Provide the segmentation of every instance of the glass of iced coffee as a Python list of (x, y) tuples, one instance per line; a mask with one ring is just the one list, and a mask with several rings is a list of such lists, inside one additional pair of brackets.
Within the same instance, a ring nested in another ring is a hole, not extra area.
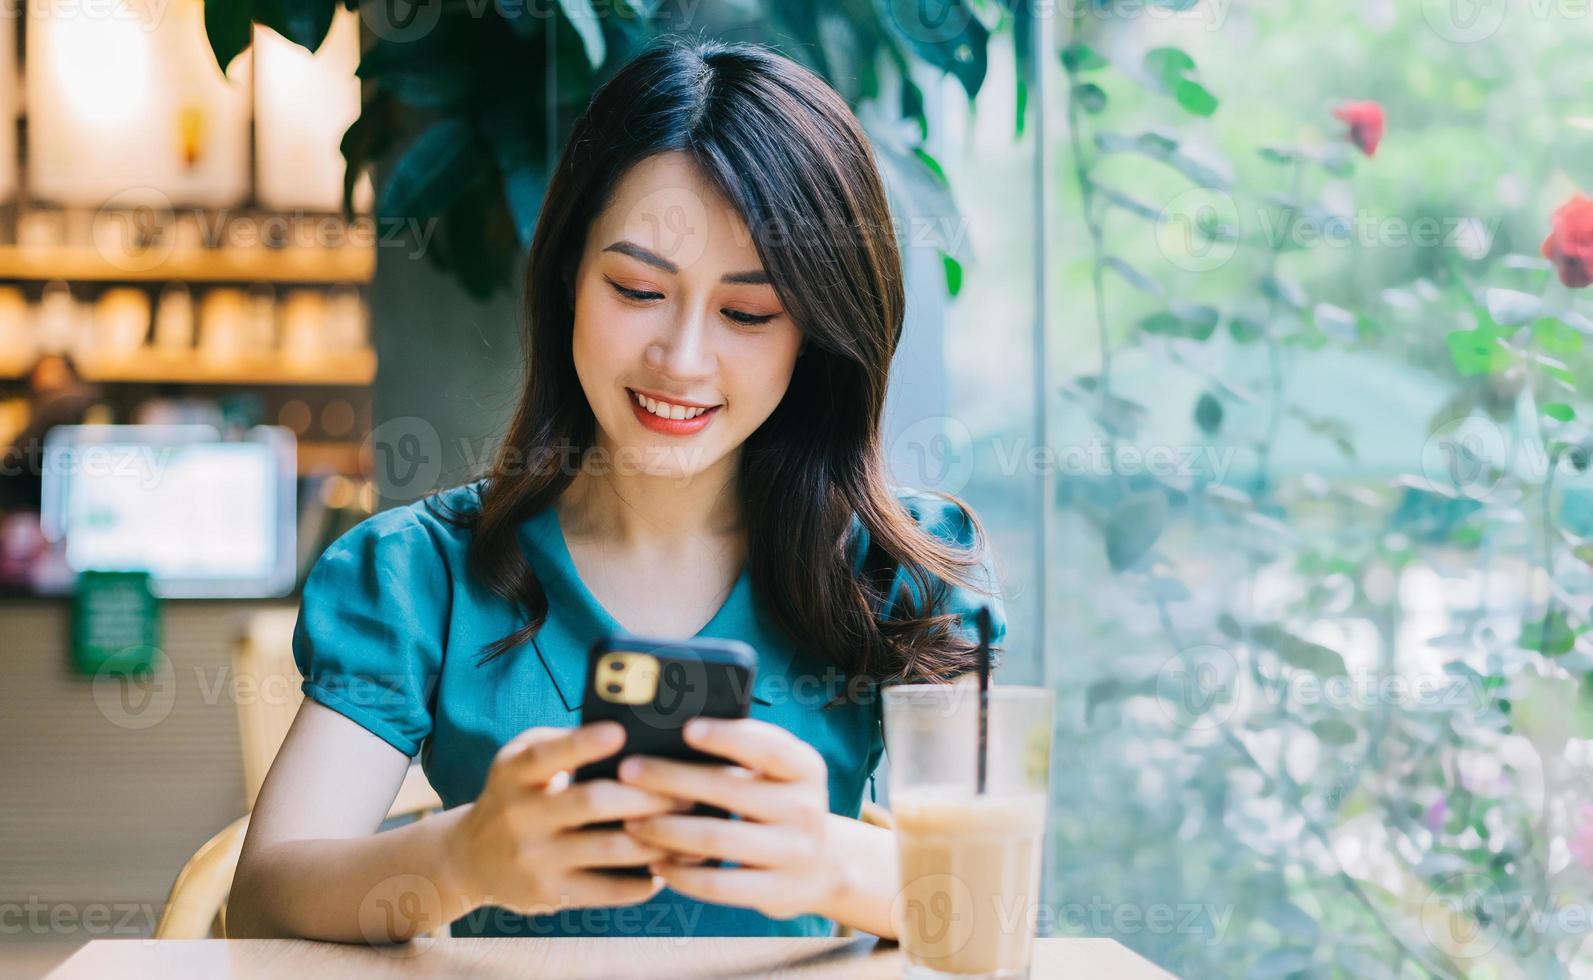
[(1053, 695), (1043, 687), (999, 686), (989, 687), (983, 779), (979, 771), (979, 690), (965, 684), (911, 684), (885, 688), (883, 704), (891, 807), (897, 826), (901, 886), (892, 909), (909, 978), (1027, 978), (1039, 905), (1052, 733)]

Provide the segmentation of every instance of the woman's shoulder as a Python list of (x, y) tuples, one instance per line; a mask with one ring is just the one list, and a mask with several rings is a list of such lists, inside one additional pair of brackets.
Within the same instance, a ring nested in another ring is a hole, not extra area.
[[(968, 505), (952, 495), (905, 485), (895, 485), (892, 489), (899, 504), (924, 532), (936, 537), (955, 547), (966, 550), (977, 547), (975, 517)], [(853, 515), (853, 564), (861, 568), (870, 542), (869, 531), (860, 518)]]
[(950, 494), (907, 486), (899, 486), (894, 489), (898, 500), (919, 525), (928, 533), (964, 548), (976, 546), (976, 519), (970, 505)]
[(409, 503), (384, 510), (367, 517), (342, 534), (327, 550), (323, 557), (339, 553), (377, 555), (389, 560), (402, 559), (412, 563), (410, 570), (418, 571), (431, 557), (440, 557), (445, 565), (451, 565), (468, 554), (472, 520), (480, 508), (480, 485), (479, 481), (446, 489)]

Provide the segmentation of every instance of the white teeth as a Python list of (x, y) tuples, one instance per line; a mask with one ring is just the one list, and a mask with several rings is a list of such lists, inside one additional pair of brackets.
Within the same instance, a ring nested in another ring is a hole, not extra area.
[(662, 418), (674, 420), (682, 420), (694, 418), (710, 410), (709, 408), (688, 408), (684, 406), (656, 401), (638, 393), (633, 393), (637, 403), (649, 412)]

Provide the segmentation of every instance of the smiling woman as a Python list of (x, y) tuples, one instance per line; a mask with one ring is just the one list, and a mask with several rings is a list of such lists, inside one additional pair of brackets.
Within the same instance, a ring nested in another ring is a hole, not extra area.
[[(527, 268), (526, 388), (499, 455), (485, 479), (367, 520), (326, 551), (306, 583), (294, 647), (308, 697), (260, 795), (240, 865), (229, 921), (235, 932), (392, 942), (452, 921), (455, 934), (827, 935), (838, 922), (888, 936), (896, 874), (888, 832), (856, 820), (883, 751), (878, 685), (904, 680), (951, 680), (973, 668), (972, 615), (988, 604), (998, 646), (1006, 626), (978, 519), (958, 500), (888, 484), (879, 439), (890, 364), (903, 328), (902, 262), (871, 149), (843, 101), (811, 73), (761, 47), (701, 42), (660, 44), (629, 63), (593, 97), (550, 183)], [(569, 772), (619, 750), (621, 733), (605, 723), (576, 728), (586, 652), (598, 637), (612, 633), (741, 639), (758, 653), (750, 718), (687, 727), (687, 742), (728, 765), (632, 758), (611, 778), (569, 784)], [(415, 826), (373, 833), (414, 754), (449, 810)], [(651, 864), (652, 880), (602, 875), (599, 869)], [(736, 821), (682, 813), (698, 802), (736, 813)]]

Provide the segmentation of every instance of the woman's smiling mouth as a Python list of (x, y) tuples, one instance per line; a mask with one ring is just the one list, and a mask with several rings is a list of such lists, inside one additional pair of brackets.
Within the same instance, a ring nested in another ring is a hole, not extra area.
[(704, 429), (712, 420), (723, 406), (667, 401), (627, 388), (633, 410), (639, 422), (649, 430), (663, 434), (681, 436), (692, 435)]

